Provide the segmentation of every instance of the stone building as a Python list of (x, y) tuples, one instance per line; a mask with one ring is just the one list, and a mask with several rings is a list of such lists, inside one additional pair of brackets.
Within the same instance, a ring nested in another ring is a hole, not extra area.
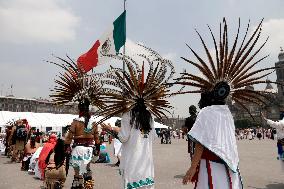
[[(267, 117), (270, 119), (275, 120), (279, 120), (280, 118), (280, 114), (284, 114), (284, 53), (282, 47), (278, 57), (279, 61), (275, 63), (275, 67), (277, 67), (276, 72), (277, 78), (276, 82), (283, 83), (283, 87), (282, 85), (277, 85), (277, 89), (274, 89), (272, 85), (268, 82), (270, 82), (268, 78), (267, 77), (267, 81), (265, 89), (264, 88), (264, 94), (269, 96), (270, 100), (267, 106), (259, 107), (259, 106), (252, 103), (246, 103), (245, 105), (248, 109), (250, 113), (256, 120), (257, 121), (261, 121), (260, 117), (261, 115), (261, 111), (265, 111), (267, 113)], [(240, 107), (236, 104), (232, 104), (230, 105), (229, 106), (231, 111), (235, 119), (235, 120), (250, 119), (251, 119), (251, 117), (247, 111)], [(246, 89), (253, 90), (254, 90), (254, 86), (250, 86)], [(267, 92), (270, 94), (266, 94), (265, 92)]]
[(49, 113), (53, 113), (72, 114), (77, 114), (77, 105), (75, 104), (70, 104), (59, 106), (48, 100), (40, 99), (35, 99), (17, 98), (11, 95), (9, 96), (5, 96), (7, 97), (0, 96), (0, 111), (24, 112), (28, 112)]

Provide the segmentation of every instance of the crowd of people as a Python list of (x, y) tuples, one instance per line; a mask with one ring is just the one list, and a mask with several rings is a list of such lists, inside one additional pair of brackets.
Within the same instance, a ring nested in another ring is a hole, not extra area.
[[(59, 133), (52, 132), (45, 134), (30, 128), (27, 120), (21, 119), (6, 127), (5, 133), (2, 133), (1, 138), (2, 147), (4, 155), (11, 158), (11, 162), (16, 162), (21, 163), (21, 170), (26, 171), (44, 181), (46, 188), (50, 189), (63, 187), (68, 173), (68, 164), (71, 159), (66, 152), (64, 138), (64, 133), (62, 138)], [(122, 143), (117, 138), (113, 138), (113, 135), (105, 131), (113, 129), (105, 125), (104, 124), (105, 129), (100, 131), (98, 136), (96, 138), (101, 139), (96, 142), (100, 144), (100, 151), (98, 152), (95, 147), (91, 147), (93, 151), (90, 160), (93, 160), (93, 163), (110, 163), (110, 158), (108, 153), (106, 150), (106, 146), (105, 142), (113, 142), (114, 148), (114, 154), (117, 159), (115, 166), (120, 166), (120, 159), (122, 155)], [(184, 139), (188, 140), (188, 152), (192, 158), (194, 151), (194, 142), (186, 135), (191, 129), (195, 121), (197, 112), (196, 107), (192, 105), (189, 109), (190, 117), (187, 118), (181, 130), (174, 130), (172, 128), (157, 130), (156, 135), (161, 138), (161, 143), (170, 144), (171, 142), (171, 138), (178, 139)], [(241, 140), (247, 139), (249, 140), (256, 139), (260, 140), (265, 138), (272, 139), (277, 139), (275, 129), (271, 128), (256, 128), (254, 129), (248, 128), (246, 129), (236, 129), (236, 139)], [(117, 119), (115, 126), (119, 128), (121, 127), (121, 121)], [(80, 167), (80, 170), (85, 169), (90, 171), (89, 163), (87, 163), (85, 168)], [(76, 176), (75, 172), (75, 177), (81, 178), (79, 177), (79, 168)], [(83, 184), (78, 184), (78, 188), (83, 186)], [(76, 165), (82, 166), (80, 163)]]
[[(67, 133), (63, 133), (63, 138), (59, 132), (52, 132), (45, 133), (37, 131), (29, 126), (27, 119), (21, 119), (12, 123), (6, 127), (5, 133), (1, 133), (0, 142), (0, 148), (3, 155), (11, 159), (9, 163), (21, 163), (20, 171), (25, 171), (39, 179), (44, 181), (44, 187), (47, 189), (58, 189), (63, 187), (68, 173), (69, 165), (75, 164), (79, 166), (82, 172), (82, 166), (86, 165), (83, 169), (90, 170), (90, 160), (94, 163), (110, 163), (110, 156), (106, 150), (105, 136), (110, 136), (105, 131), (101, 131), (97, 141), (92, 142), (90, 145), (90, 156), (87, 163), (78, 162), (71, 153), (65, 146), (68, 145), (69, 129), (68, 125)], [(117, 166), (119, 166), (119, 152), (115, 152), (115, 156), (118, 157), (118, 161)], [(84, 183), (86, 189), (88, 185), (92, 185), (92, 183)], [(74, 141), (72, 141), (72, 148), (76, 148)], [(79, 173), (75, 171), (75, 176), (79, 177)], [(108, 137), (111, 144), (111, 137)], [(117, 151), (119, 147), (114, 147)], [(78, 187), (83, 187), (83, 185), (78, 185)], [(73, 188), (76, 188), (73, 183)]]
[(252, 128), (240, 129), (236, 129), (236, 136), (237, 140), (242, 140), (246, 139), (250, 140), (257, 139), (259, 140), (264, 139), (269, 139), (276, 140), (277, 136), (277, 133), (275, 129), (273, 128), (264, 128), (260, 127), (258, 128)]
[[(40, 179), (45, 180), (45, 185), (49, 186), (49, 181), (52, 177), (50, 173), (52, 169), (54, 161), (57, 168), (61, 167), (64, 163), (65, 159), (64, 152), (64, 143), (62, 139), (60, 139), (60, 134), (58, 137), (57, 133), (50, 132), (45, 134), (34, 129), (30, 127), (26, 119), (20, 119), (7, 126), (6, 128), (3, 142), (4, 146), (4, 155), (11, 159), (10, 163), (21, 163), (21, 170), (26, 171)], [(56, 184), (60, 185), (61, 179), (58, 179), (58, 183), (56, 182)], [(57, 188), (54, 185), (53, 188)], [(64, 180), (64, 177), (61, 178)], [(60, 160), (59, 162), (56, 160)]]

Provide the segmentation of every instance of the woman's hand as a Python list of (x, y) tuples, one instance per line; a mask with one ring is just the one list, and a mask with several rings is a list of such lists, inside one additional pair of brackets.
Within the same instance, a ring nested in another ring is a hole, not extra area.
[(196, 169), (193, 169), (192, 166), (189, 170), (188, 168), (188, 172), (187, 170), (186, 174), (183, 179), (183, 184), (185, 185), (189, 183), (187, 182), (190, 182), (195, 174), (196, 173)]

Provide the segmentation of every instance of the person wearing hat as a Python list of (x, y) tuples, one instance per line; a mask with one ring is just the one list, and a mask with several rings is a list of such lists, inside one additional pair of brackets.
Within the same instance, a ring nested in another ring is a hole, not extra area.
[[(240, 21), (238, 27), (238, 31), (233, 43), (227, 41), (233, 37), (228, 37), (228, 28), (225, 17), (220, 25), (220, 37), (218, 43), (210, 27), (209, 28), (214, 44), (214, 56), (208, 49), (201, 35), (197, 32), (204, 48), (208, 59), (204, 60), (189, 46), (188, 46), (197, 59), (197, 62), (184, 58), (182, 59), (197, 68), (201, 72), (202, 76), (198, 72), (197, 74), (182, 72), (180, 78), (177, 78), (175, 84), (193, 87), (188, 91), (181, 91), (180, 94), (191, 93), (200, 93), (201, 97), (199, 103), (200, 112), (198, 114), (195, 122), (188, 134), (191, 139), (195, 142), (195, 150), (190, 167), (187, 171), (183, 179), (183, 185), (193, 181), (196, 189), (243, 189), (242, 181), (239, 169), (239, 159), (235, 134), (235, 126), (233, 117), (227, 104), (233, 101), (249, 113), (245, 103), (253, 103), (257, 105), (266, 105), (270, 97), (267, 97), (260, 91), (249, 90), (245, 87), (268, 82), (264, 80), (271, 72), (267, 70), (274, 70), (276, 67), (261, 68), (257, 69), (255, 65), (265, 58), (254, 60), (254, 58), (266, 42), (260, 47), (254, 48), (258, 40), (262, 30), (262, 21), (249, 36), (247, 32), (239, 44), (238, 42), (240, 27)], [(246, 31), (250, 30), (247, 26)]]
[(119, 169), (122, 176), (122, 187), (114, 186), (114, 188), (133, 189), (154, 189), (155, 185), (154, 174), (153, 143), (156, 137), (156, 132), (154, 126), (154, 116), (160, 119), (164, 116), (170, 105), (167, 99), (170, 95), (169, 91), (170, 85), (167, 85), (167, 81), (171, 78), (174, 72), (169, 72), (171, 64), (168, 60), (164, 59), (156, 52), (151, 49), (144, 47), (151, 55), (140, 55), (150, 66), (144, 82), (144, 62), (141, 70), (138, 63), (134, 61), (134, 57), (119, 54), (114, 56), (114, 58), (125, 60), (128, 69), (124, 71), (112, 67), (107, 73), (115, 73), (108, 79), (111, 79), (110, 85), (105, 88), (108, 92), (104, 97), (107, 105), (103, 110), (105, 118), (99, 121), (98, 123), (102, 122), (110, 117), (122, 115), (121, 123), (121, 127), (112, 127), (106, 124), (102, 127), (110, 132), (122, 143)]
[[(70, 165), (74, 168), (74, 174), (75, 172), (74, 179), (72, 185), (72, 189), (90, 189), (94, 187), (94, 182), (90, 165), (91, 161), (92, 161), (94, 142), (95, 141), (96, 150), (99, 151), (94, 153), (97, 157), (99, 155), (100, 143), (101, 143), (99, 139), (98, 127), (94, 125), (94, 121), (91, 117), (89, 110), (90, 103), (88, 99), (83, 99), (85, 100), (80, 101), (78, 106), (79, 112), (79, 117), (74, 119), (70, 127), (65, 136), (65, 140), (66, 150), (67, 154), (71, 153), (70, 161)], [(71, 149), (69, 145), (74, 141)]]
[[(78, 103), (79, 116), (74, 119), (69, 129), (64, 136), (66, 164), (66, 174), (68, 174), (69, 165), (74, 168), (74, 177), (71, 189), (93, 189), (94, 183), (90, 164), (92, 159), (93, 154), (98, 155), (100, 148), (100, 144), (98, 128), (91, 116), (90, 105), (99, 109), (100, 109), (104, 106), (104, 102), (101, 101), (101, 95), (105, 94), (102, 90), (102, 83), (100, 82), (102, 75), (93, 72), (89, 74), (79, 66), (68, 55), (66, 59), (55, 57), (60, 61), (58, 62), (47, 61), (58, 66), (62, 69), (62, 71), (55, 81), (56, 85), (52, 91), (53, 92), (50, 96), (55, 104), (61, 105), (72, 102)], [(96, 146), (95, 154), (93, 152), (94, 146)]]

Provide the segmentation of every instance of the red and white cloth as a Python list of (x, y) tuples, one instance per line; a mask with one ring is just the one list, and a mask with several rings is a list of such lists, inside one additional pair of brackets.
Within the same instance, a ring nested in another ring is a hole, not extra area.
[(238, 167), (239, 161), (236, 141), (235, 134), (235, 127), (233, 118), (231, 113), (227, 105), (213, 105), (204, 108), (200, 111), (197, 117), (194, 125), (189, 133), (190, 138), (204, 146), (205, 149), (203, 153), (208, 152), (208, 154), (202, 157), (199, 168), (198, 177), (196, 181), (196, 189), (242, 189), (243, 187), (241, 178)]

